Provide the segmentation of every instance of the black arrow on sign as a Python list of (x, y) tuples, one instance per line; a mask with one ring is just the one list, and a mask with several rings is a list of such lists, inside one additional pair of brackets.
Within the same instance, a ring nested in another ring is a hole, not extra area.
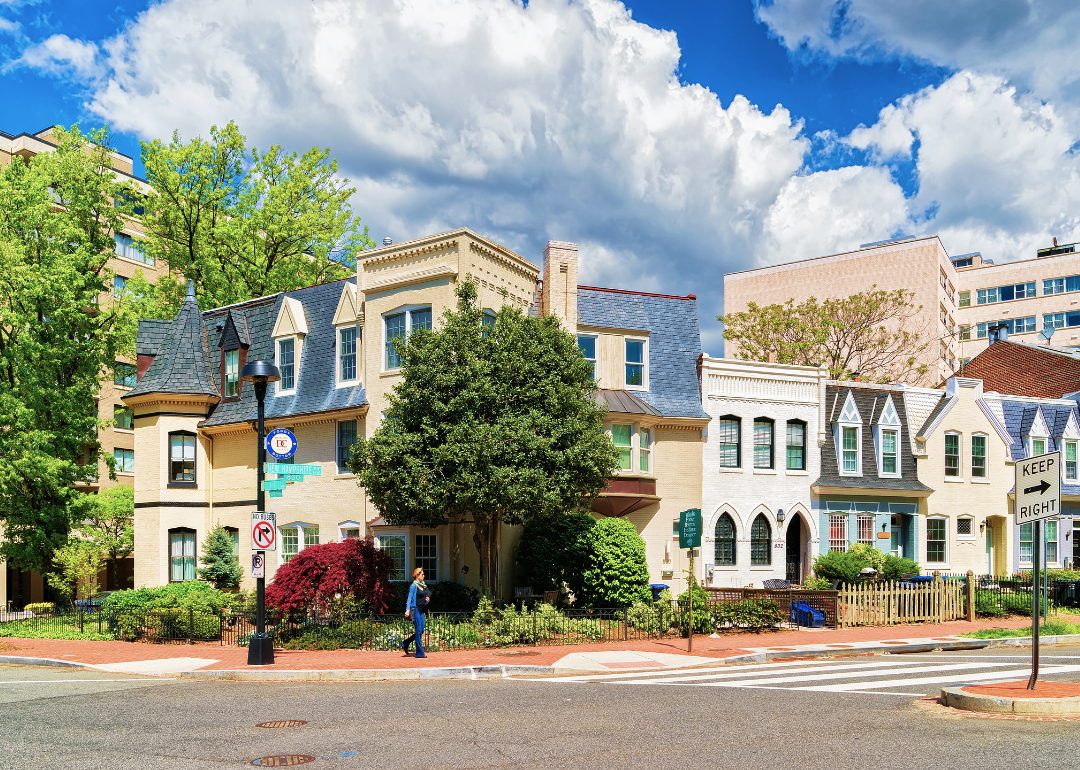
[(1051, 488), (1051, 484), (1044, 479), (1038, 485), (1030, 487), (1024, 489), (1024, 494), (1031, 494), (1037, 491), (1041, 494), (1045, 494), (1045, 492)]

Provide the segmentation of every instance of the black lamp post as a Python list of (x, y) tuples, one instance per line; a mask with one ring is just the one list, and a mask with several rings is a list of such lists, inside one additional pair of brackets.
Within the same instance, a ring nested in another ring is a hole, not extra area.
[[(265, 493), (263, 489), (264, 471), (266, 456), (264, 426), (264, 401), (267, 390), (268, 383), (280, 381), (280, 372), (274, 364), (260, 360), (246, 363), (240, 373), (240, 381), (253, 383), (257, 406), (257, 507), (260, 512), (265, 511)], [(269, 665), (274, 663), (273, 640), (265, 634), (265, 578), (260, 576), (257, 580), (257, 628), (249, 644), (248, 665)], [(263, 561), (265, 571), (265, 557)]]

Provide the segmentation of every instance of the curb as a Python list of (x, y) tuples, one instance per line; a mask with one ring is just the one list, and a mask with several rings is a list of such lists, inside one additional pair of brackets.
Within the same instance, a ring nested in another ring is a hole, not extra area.
[[(985, 641), (990, 642), (990, 647), (1032, 646), (1033, 639), (1030, 635), (1026, 637), (1010, 637), (982, 640), (970, 640), (973, 641)], [(1049, 645), (1075, 643), (1080, 643), (1080, 635), (1054, 635), (1046, 636), (1040, 635), (1040, 646), (1045, 645)]]
[(0, 664), (8, 664), (34, 666), (43, 666), (69, 668), (93, 668), (91, 664), (56, 659), (13, 656), (0, 656)]
[(993, 714), (1004, 714), (1033, 717), (1044, 716), (1074, 716), (1080, 713), (1080, 697), (1052, 698), (1014, 698), (966, 692), (960, 687), (941, 688), (941, 705), (963, 711)]
[(442, 667), (407, 669), (347, 669), (325, 670), (199, 670), (181, 673), (179, 678), (222, 681), (376, 681), (394, 680), (481, 679), (494, 679), (526, 675), (549, 675), (557, 672), (552, 666), (506, 665), (488, 666)]

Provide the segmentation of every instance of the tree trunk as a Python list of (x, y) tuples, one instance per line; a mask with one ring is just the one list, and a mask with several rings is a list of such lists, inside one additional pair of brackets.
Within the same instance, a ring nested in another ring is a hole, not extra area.
[(496, 566), (496, 554), (497, 544), (495, 539), (498, 532), (498, 523), (488, 519), (484, 520), (474, 517), (474, 527), (473, 540), (480, 557), (481, 567), (481, 589), (483, 594), (489, 596), (493, 599), (497, 599), (498, 578)]

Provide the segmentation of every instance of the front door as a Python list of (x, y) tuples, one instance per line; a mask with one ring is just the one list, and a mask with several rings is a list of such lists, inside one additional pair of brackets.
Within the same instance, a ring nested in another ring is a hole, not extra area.
[(892, 526), (890, 534), (890, 552), (892, 556), (902, 557), (903, 553), (902, 536), (901, 537), (902, 528), (897, 526)]
[(802, 573), (802, 524), (801, 517), (796, 515), (790, 523), (787, 530), (786, 549), (786, 580), (790, 583), (796, 584), (801, 583)]
[(994, 531), (992, 526), (987, 526), (986, 531), (986, 545), (987, 567), (986, 575), (995, 575), (994, 542)]

